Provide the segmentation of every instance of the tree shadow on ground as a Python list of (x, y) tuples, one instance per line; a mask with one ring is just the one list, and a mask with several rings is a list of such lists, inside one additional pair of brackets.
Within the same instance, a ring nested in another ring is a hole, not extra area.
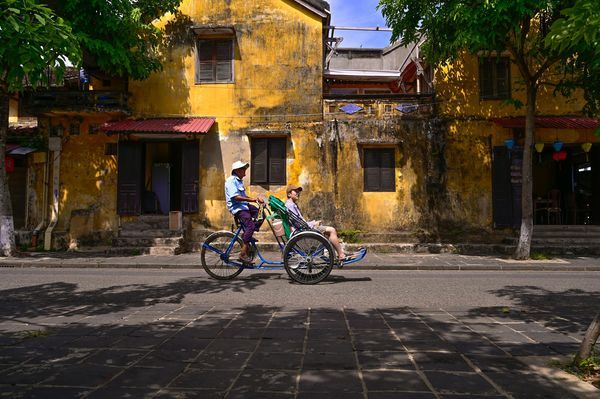
[(482, 307), (474, 308), (469, 311), (469, 315), (490, 316), (504, 320), (514, 319), (516, 322), (536, 319), (545, 326), (561, 332), (580, 332), (586, 329), (600, 306), (600, 291), (588, 291), (580, 289), (571, 289), (560, 291), (555, 291), (536, 286), (526, 285), (520, 286), (512, 285), (488, 292), (498, 297), (506, 299), (508, 305), (504, 307)]
[(213, 307), (201, 304), (180, 304), (175, 301), (156, 303), (122, 312), (96, 314), (71, 323), (56, 316), (44, 335), (27, 334), (34, 326), (21, 325), (21, 330), (3, 334), (0, 343), (0, 385), (5, 393), (27, 392), (30, 396), (55, 397), (75, 397), (82, 392), (97, 397), (127, 397), (279, 398), (354, 397), (385, 398), (417, 397), (421, 398), (480, 396), (499, 397), (498, 388), (516, 397), (573, 398), (551, 380), (538, 375), (490, 341), (466, 327), (483, 324), (482, 317), (469, 311), (449, 312), (439, 309), (390, 308), (344, 309), (321, 307), (296, 309), (262, 305)]

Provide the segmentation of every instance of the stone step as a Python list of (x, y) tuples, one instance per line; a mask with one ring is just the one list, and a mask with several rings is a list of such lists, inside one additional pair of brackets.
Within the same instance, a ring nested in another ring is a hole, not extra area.
[(534, 233), (551, 232), (584, 232), (600, 234), (600, 225), (534, 225)]
[[(531, 253), (537, 252), (550, 255), (561, 256), (596, 256), (600, 255), (600, 246), (594, 245), (569, 245), (571, 246), (557, 245), (532, 244), (531, 249)], [(516, 249), (516, 245), (509, 245), (469, 244), (455, 244), (454, 246), (458, 253), (468, 255), (493, 255), (497, 254), (508, 255), (512, 255)]]
[(592, 232), (582, 232), (558, 231), (536, 232), (534, 230), (533, 238), (568, 238), (591, 239), (595, 239), (600, 238), (600, 233)]
[(121, 226), (122, 229), (130, 230), (143, 229), (169, 229), (169, 219), (167, 215), (144, 215), (137, 217), (134, 221), (123, 222)]
[(155, 246), (151, 247), (141, 246), (139, 247), (112, 247), (107, 250), (107, 254), (112, 255), (130, 256), (145, 255), (154, 255), (158, 256), (167, 255), (177, 255), (183, 253), (184, 251), (181, 247), (161, 246)]
[(120, 237), (113, 240), (113, 245), (119, 247), (138, 247), (145, 246), (143, 247), (162, 246), (175, 246), (175, 247), (183, 245), (184, 241), (183, 237), (179, 236), (177, 237), (159, 237), (161, 238), (153, 237)]
[(183, 231), (179, 230), (157, 229), (148, 229), (146, 230), (120, 230), (119, 237), (125, 237), (148, 238), (167, 238), (180, 237), (183, 235)]

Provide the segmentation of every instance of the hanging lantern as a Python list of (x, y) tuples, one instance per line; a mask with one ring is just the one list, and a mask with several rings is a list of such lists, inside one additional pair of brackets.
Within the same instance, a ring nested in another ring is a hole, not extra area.
[(557, 139), (553, 143), (553, 147), (556, 152), (557, 152), (561, 151), (563, 146), (563, 142)]
[(504, 143), (508, 150), (511, 151), (513, 148), (515, 144), (515, 140), (513, 139), (508, 139), (504, 141)]
[(586, 162), (589, 162), (589, 153), (592, 147), (592, 143), (590, 142), (586, 142), (581, 145), (581, 147), (585, 153), (586, 157)]
[(565, 150), (562, 150), (554, 152), (552, 156), (553, 160), (558, 162), (566, 160), (567, 156), (567, 152)]
[(538, 154), (538, 159), (541, 164), (541, 155), (543, 151), (545, 144), (543, 143), (536, 143), (535, 145), (535, 149)]

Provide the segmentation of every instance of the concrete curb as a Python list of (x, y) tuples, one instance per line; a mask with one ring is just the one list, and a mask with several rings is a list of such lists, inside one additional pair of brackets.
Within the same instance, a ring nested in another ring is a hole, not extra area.
[(577, 377), (558, 368), (550, 365), (553, 361), (563, 364), (568, 363), (571, 359), (566, 356), (530, 356), (526, 357), (518, 357), (519, 360), (526, 364), (539, 375), (544, 376), (552, 380), (561, 382), (561, 387), (567, 390), (576, 397), (583, 399), (595, 399), (600, 397), (600, 390), (593, 386), (593, 385), (581, 380)]
[[(380, 271), (391, 270), (398, 271), (500, 271), (513, 272), (518, 271), (595, 272), (600, 271), (600, 265), (596, 266), (591, 265), (585, 266), (561, 265), (537, 263), (530, 263), (522, 265), (513, 264), (497, 265), (390, 265), (373, 263), (375, 264), (359, 264), (346, 266), (341, 270), (348, 271), (373, 270)], [(115, 268), (154, 269), (197, 269), (202, 270), (200, 263), (175, 263), (153, 262), (138, 262), (134, 260), (130, 262), (112, 262), (93, 260), (60, 260), (62, 261), (40, 259), (33, 261), (14, 259), (16, 260), (4, 260), (0, 261), (0, 268)]]

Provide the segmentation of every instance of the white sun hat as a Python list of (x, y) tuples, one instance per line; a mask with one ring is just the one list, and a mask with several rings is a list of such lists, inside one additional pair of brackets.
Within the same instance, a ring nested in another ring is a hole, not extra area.
[(242, 168), (247, 168), (250, 166), (249, 163), (244, 162), (240, 161), (237, 161), (233, 163), (231, 169), (233, 171)]

